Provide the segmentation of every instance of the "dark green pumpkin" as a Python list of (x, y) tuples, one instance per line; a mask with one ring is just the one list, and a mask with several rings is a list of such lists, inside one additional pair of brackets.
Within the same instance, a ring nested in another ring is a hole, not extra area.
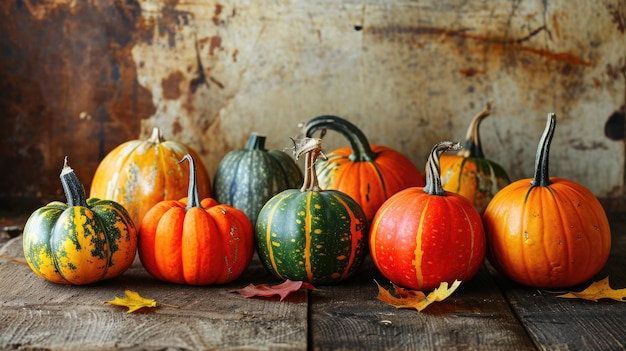
[(301, 189), (288, 189), (271, 198), (260, 211), (255, 229), (257, 247), (260, 259), (267, 269), (278, 278), (310, 282), (314, 284), (328, 284), (337, 283), (351, 276), (361, 264), (367, 251), (367, 221), (363, 210), (351, 197), (337, 190), (320, 190), (314, 167), (315, 161), (321, 150), (321, 139), (305, 138), (317, 142), (316, 148), (299, 152), (306, 154), (304, 184)]
[(213, 197), (220, 203), (230, 205), (244, 212), (254, 225), (260, 210), (271, 197), (286, 189), (298, 187), (302, 184), (303, 176), (301, 171), (291, 156), (279, 150), (273, 150), (269, 151), (265, 149), (265, 143), (266, 137), (252, 132), (249, 137), (245, 149), (235, 150), (226, 154), (219, 164), (214, 180)]
[(56, 200), (37, 210), (29, 217), (23, 232), (23, 249), (27, 263), (37, 275), (49, 281), (62, 284), (81, 285), (115, 277), (123, 273), (132, 263), (135, 257), (137, 245), (137, 230), (126, 209), (117, 202), (95, 198), (86, 199), (84, 188), (74, 172), (66, 163), (61, 174), (61, 180), (67, 199), (67, 204)]

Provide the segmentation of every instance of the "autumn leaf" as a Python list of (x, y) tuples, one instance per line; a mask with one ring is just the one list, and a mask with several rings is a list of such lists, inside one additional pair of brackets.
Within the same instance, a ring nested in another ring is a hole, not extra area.
[(420, 291), (411, 290), (400, 287), (393, 284), (395, 295), (382, 287), (375, 281), (379, 290), (378, 299), (397, 308), (406, 308), (415, 309), (418, 311), (422, 311), (429, 305), (434, 302), (442, 301), (451, 295), (458, 287), (462, 282), (459, 280), (455, 280), (449, 289), (447, 282), (442, 282), (440, 286), (427, 295)]
[(124, 298), (115, 297), (115, 299), (106, 302), (112, 305), (128, 307), (128, 313), (131, 313), (145, 307), (157, 307), (157, 302), (152, 299), (147, 299), (140, 296), (137, 292), (126, 290), (125, 293), (126, 297)]
[(612, 299), (621, 302), (626, 302), (626, 288), (620, 289), (612, 289), (609, 284), (609, 276), (599, 281), (594, 282), (588, 287), (582, 291), (578, 292), (569, 292), (565, 294), (557, 296), (563, 298), (576, 298), (588, 300), (596, 302), (599, 299), (607, 298), (605, 299)]
[(292, 281), (288, 279), (284, 283), (271, 286), (264, 284), (257, 285), (251, 284), (241, 289), (230, 291), (232, 292), (236, 292), (242, 295), (243, 297), (248, 298), (256, 296), (267, 297), (278, 295), (280, 296), (280, 301), (284, 300), (290, 293), (297, 291), (301, 288), (311, 290), (315, 289), (313, 285), (309, 283), (300, 281)]

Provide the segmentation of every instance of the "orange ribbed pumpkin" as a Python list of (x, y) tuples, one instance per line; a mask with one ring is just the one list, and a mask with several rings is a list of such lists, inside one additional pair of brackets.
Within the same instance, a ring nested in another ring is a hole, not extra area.
[(457, 194), (443, 190), (439, 174), (439, 154), (446, 149), (458, 149), (461, 145), (450, 142), (441, 142), (434, 146), (427, 162), (426, 186), (409, 188), (399, 192), (383, 203), (373, 220), (370, 232), (370, 252), (374, 263), (381, 273), (395, 284), (418, 290), (430, 290), (439, 286), (441, 282), (451, 283), (455, 280), (467, 281), (475, 275), (483, 262), (485, 254), (485, 237), (480, 215), (469, 200)]
[(498, 192), (487, 207), (483, 216), (488, 245), (488, 259), (501, 272), (516, 282), (532, 287), (549, 289), (570, 287), (587, 281), (600, 271), (608, 259), (611, 243), (611, 237), (608, 219), (599, 201), (590, 191), (580, 184), (561, 178), (550, 178), (548, 174), (549, 151), (556, 124), (556, 117), (553, 113), (548, 116), (548, 121), (537, 150), (534, 178), (523, 179), (512, 183)]
[(401, 190), (411, 187), (424, 185), (424, 180), (418, 168), (405, 156), (401, 153), (388, 147), (377, 145), (371, 145), (363, 133), (352, 123), (339, 117), (326, 115), (313, 118), (306, 122), (303, 129), (305, 136), (310, 137), (318, 130), (330, 129), (341, 133), (347, 138), (351, 146), (338, 149), (326, 154), (327, 160), (319, 159), (316, 168), (321, 189), (330, 189), (342, 191), (354, 199), (365, 212), (369, 224), (379, 207), (391, 196)]
[(212, 197), (200, 200), (195, 175), (195, 165), (192, 157), (188, 154), (183, 157), (190, 162), (189, 195), (179, 201), (166, 200), (158, 203), (143, 217), (139, 231), (138, 251), (141, 262), (147, 271), (157, 279), (178, 284), (197, 285), (222, 284), (232, 281), (242, 274), (251, 261), (254, 249), (254, 233), (252, 225), (245, 213), (229, 205), (219, 204)]
[[(198, 155), (189, 147), (179, 142), (165, 140), (158, 128), (154, 128), (151, 137), (146, 140), (134, 140), (121, 144), (110, 152), (100, 163), (93, 178), (90, 190), (90, 197), (112, 200), (118, 202), (126, 208), (136, 225), (140, 224), (145, 213), (157, 203), (164, 200), (177, 200), (187, 195), (189, 172), (189, 166), (177, 163), (187, 152), (199, 161)], [(211, 196), (211, 188), (210, 179), (204, 166), (200, 165), (197, 171), (197, 178), (200, 196), (203, 198)]]

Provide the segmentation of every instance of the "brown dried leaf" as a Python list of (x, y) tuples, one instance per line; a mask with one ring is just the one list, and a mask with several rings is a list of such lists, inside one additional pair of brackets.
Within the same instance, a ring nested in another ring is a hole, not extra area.
[(447, 282), (442, 282), (440, 286), (427, 295), (420, 291), (405, 289), (394, 284), (395, 295), (382, 287), (376, 282), (379, 290), (378, 299), (397, 308), (410, 308), (419, 311), (423, 310), (432, 303), (442, 301), (451, 295), (458, 287), (461, 284), (461, 280), (455, 280), (449, 289)]
[(626, 288), (618, 289), (612, 289), (609, 284), (609, 276), (599, 281), (593, 283), (588, 287), (582, 291), (578, 292), (569, 292), (565, 294), (557, 296), (563, 298), (575, 298), (588, 300), (596, 302), (599, 299), (607, 298), (605, 299), (612, 299), (621, 302), (626, 302)]
[(315, 289), (313, 285), (307, 282), (286, 280), (286, 281), (280, 284), (271, 286), (264, 284), (257, 285), (251, 284), (243, 288), (231, 292), (236, 292), (242, 295), (243, 297), (248, 298), (256, 296), (269, 297), (279, 295), (281, 301), (290, 294), (302, 288), (310, 290), (314, 290)]

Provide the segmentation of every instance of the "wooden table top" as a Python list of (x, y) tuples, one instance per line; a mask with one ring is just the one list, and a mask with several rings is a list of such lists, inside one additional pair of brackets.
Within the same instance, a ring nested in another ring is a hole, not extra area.
[[(29, 267), (8, 258), (23, 259), (21, 234), (11, 238), (7, 233), (0, 233), (0, 345), (1, 350), (209, 350), (428, 350), (432, 349), (459, 350), (622, 350), (626, 348), (626, 304), (611, 300), (589, 301), (557, 298), (554, 292), (519, 286), (500, 276), (486, 264), (474, 279), (464, 284), (445, 301), (431, 305), (424, 311), (397, 309), (376, 299), (378, 289), (373, 279), (388, 287), (388, 281), (379, 274), (368, 258), (355, 277), (339, 285), (318, 287), (313, 291), (298, 291), (281, 302), (276, 298), (245, 298), (231, 291), (253, 283), (280, 283), (267, 273), (256, 258), (241, 278), (226, 286), (193, 287), (163, 283), (151, 278), (138, 261), (121, 277), (87, 286), (65, 286), (47, 282), (34, 275)], [(626, 288), (626, 214), (611, 215), (613, 245), (609, 262), (595, 280), (609, 276), (613, 288)], [(176, 305), (180, 308), (162, 307), (130, 314), (124, 308), (112, 306), (102, 301), (124, 296), (127, 289), (162, 303)], [(3, 218), (3, 222), (15, 222), (21, 226), (20, 219)]]

